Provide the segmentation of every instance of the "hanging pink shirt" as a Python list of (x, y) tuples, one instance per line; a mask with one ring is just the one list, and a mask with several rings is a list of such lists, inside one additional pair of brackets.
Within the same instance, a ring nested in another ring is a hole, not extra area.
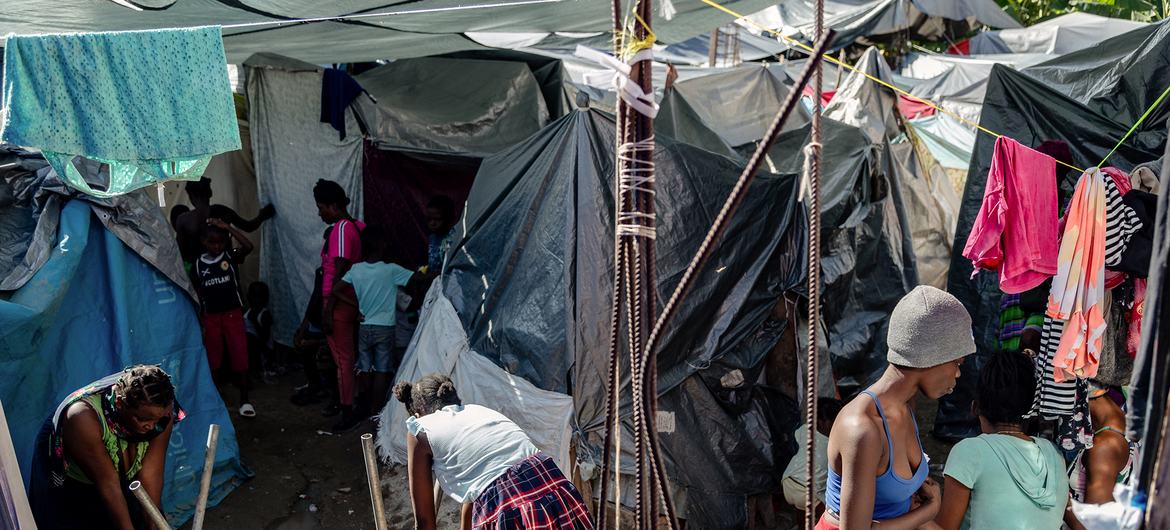
[(1057, 272), (1057, 258), (1059, 251), (1058, 202), (1054, 159), (1006, 137), (1001, 137), (996, 141), (992, 164), (987, 178), (983, 202), (962, 254), (971, 260), (975, 269), (998, 270), (1000, 274), (1000, 288), (1004, 293), (1017, 294), (1035, 288)]

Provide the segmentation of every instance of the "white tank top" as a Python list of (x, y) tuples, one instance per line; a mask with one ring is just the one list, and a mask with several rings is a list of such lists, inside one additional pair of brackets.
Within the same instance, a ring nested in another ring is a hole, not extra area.
[(451, 405), (421, 418), (413, 417), (406, 420), (408, 431), (415, 436), (425, 433), (434, 458), (433, 470), (436, 478), (445, 493), (460, 503), (472, 502), (489, 486), (513, 465), (537, 453), (537, 449), (526, 434), (516, 424), (500, 413), (480, 405)]

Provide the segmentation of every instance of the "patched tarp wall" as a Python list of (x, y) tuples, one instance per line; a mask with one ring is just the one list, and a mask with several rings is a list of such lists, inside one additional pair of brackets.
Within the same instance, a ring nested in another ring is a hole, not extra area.
[(278, 207), (278, 215), (263, 226), (263, 244), (261, 248), (261, 279), (270, 285), (270, 305), (274, 318), (274, 339), (288, 345), (301, 320), (313, 289), (314, 271), (321, 263), (320, 254), (327, 225), (318, 218), (312, 190), (318, 179), (332, 180), (340, 184), (350, 200), (349, 213), (356, 218), (363, 218), (362, 134), (352, 113), (347, 113), (345, 139), (339, 139), (339, 132), (320, 120), (321, 71), (315, 66), (280, 58), (256, 56), (244, 64), (248, 67), (247, 88), (253, 159), (261, 203), (272, 203)]
[[(861, 129), (826, 118), (823, 135), (823, 168), (821, 188), (822, 214), (822, 299), (834, 302), (822, 306), (822, 317), (828, 329), (833, 374), (842, 395), (851, 395), (874, 381), (885, 367), (887, 317), (900, 299), (918, 283), (911, 229), (908, 224), (901, 189), (888, 166), (882, 166), (881, 146), (873, 144)], [(780, 136), (770, 152), (781, 174), (799, 175), (803, 164), (802, 148), (808, 141), (807, 128)]]

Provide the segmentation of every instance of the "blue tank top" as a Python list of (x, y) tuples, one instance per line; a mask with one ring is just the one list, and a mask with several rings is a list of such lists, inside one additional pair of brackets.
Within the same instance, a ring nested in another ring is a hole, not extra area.
[[(924, 451), (921, 460), (914, 474), (909, 480), (903, 479), (895, 474), (893, 462), (894, 449), (886, 418), (880, 402), (872, 392), (867, 390), (862, 392), (873, 400), (882, 422), (888, 445), (889, 462), (886, 472), (876, 477), (876, 486), (872, 519), (879, 521), (896, 518), (910, 511), (911, 499), (927, 479), (929, 472), (928, 457)], [(827, 507), (836, 514), (840, 514), (841, 476), (829, 465), (825, 499)], [(921, 447), (917, 424), (914, 422), (917, 444)]]

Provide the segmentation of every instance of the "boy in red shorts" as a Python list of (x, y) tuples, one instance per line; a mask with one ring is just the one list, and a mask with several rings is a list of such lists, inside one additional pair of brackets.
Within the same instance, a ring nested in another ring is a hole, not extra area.
[[(208, 219), (201, 238), (204, 252), (195, 262), (193, 268), (196, 289), (200, 297), (204, 342), (211, 370), (216, 373), (222, 365), (225, 349), (233, 382), (240, 392), (240, 416), (253, 418), (256, 414), (248, 396), (249, 384), (247, 342), (239, 277), (238, 266), (253, 249), (253, 245), (241, 231), (221, 219)], [(238, 248), (230, 248), (232, 236), (240, 243)]]

